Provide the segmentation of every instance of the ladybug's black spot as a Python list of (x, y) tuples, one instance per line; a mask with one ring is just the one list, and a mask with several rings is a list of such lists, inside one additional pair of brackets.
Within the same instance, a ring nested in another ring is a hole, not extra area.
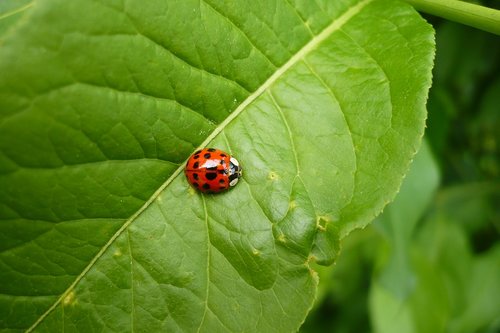
[(196, 180), (198, 180), (199, 177), (197, 173), (193, 173), (193, 178)]
[(193, 165), (193, 168), (196, 169), (198, 168), (199, 164), (199, 162), (195, 162)]
[(222, 159), (220, 162), (221, 165), (224, 165), (225, 163), (224, 159), (223, 161)]
[(214, 167), (207, 167), (206, 170), (209, 171), (216, 171), (217, 170), (217, 166), (212, 166)]
[(194, 153), (194, 154), (198, 154), (202, 151), (200, 150), (199, 150)]
[(196, 182), (191, 183), (194, 185), (192, 186), (199, 187), (199, 184)]
[(217, 150), (213, 148), (209, 148), (208, 151), (210, 152), (214, 152)]
[(197, 159), (199, 158), (199, 154), (195, 154), (197, 155), (193, 155), (195, 156), (192, 158)]
[(217, 177), (217, 173), (213, 172), (209, 172), (205, 174), (205, 175), (208, 180), (213, 180)]
[(211, 154), (209, 153), (205, 153), (204, 156), (204, 158), (209, 159), (211, 156)]
[(224, 184), (225, 182), (225, 181), (222, 177), (219, 181), (220, 184)]
[(209, 188), (210, 190), (210, 185), (207, 183), (206, 182), (203, 186), (203, 188), (208, 190)]
[(220, 157), (224, 158), (225, 157), (228, 155), (224, 154), (220, 154)]
[(218, 170), (218, 173), (221, 174), (225, 174), (226, 172), (223, 168), (222, 170)]

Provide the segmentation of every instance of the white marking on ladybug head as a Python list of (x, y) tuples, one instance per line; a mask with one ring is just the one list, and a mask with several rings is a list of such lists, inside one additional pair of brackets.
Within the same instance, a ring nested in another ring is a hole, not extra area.
[(230, 162), (234, 164), (235, 166), (239, 166), (239, 162), (233, 157), (231, 157), (230, 160)]
[(231, 187), (236, 185), (238, 183), (239, 179), (240, 178), (233, 178), (235, 179), (231, 180), (230, 184), (229, 184)]

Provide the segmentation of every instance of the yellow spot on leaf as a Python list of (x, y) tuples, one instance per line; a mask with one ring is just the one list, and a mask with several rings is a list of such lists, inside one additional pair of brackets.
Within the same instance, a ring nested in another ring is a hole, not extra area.
[(286, 238), (284, 234), (280, 234), (277, 238), (278, 241), (282, 243), (285, 243), (286, 242)]
[(279, 177), (277, 173), (273, 171), (271, 171), (270, 173), (269, 171), (268, 178), (268, 179), (273, 180), (277, 180)]
[(326, 231), (327, 227), (327, 226), (331, 221), (331, 219), (327, 216), (317, 216), (316, 220), (317, 228), (321, 231)]
[(63, 301), (63, 305), (65, 306), (74, 305), (76, 301), (75, 296), (75, 295), (74, 291), (70, 291), (64, 298)]

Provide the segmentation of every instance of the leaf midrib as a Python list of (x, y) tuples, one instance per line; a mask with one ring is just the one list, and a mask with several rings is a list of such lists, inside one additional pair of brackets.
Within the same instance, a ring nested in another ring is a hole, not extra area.
[[(362, 9), (375, 0), (363, 0), (358, 3), (347, 10), (311, 40), (282, 66), (275, 71), (259, 88), (250, 95), (222, 122), (213, 131), (195, 150), (204, 148), (216, 137), (242, 112), (271, 86), (285, 73), (308, 54), (312, 51), (332, 34), (339, 29), (354, 16), (358, 14)], [(85, 276), (99, 259), (121, 234), (129, 227), (132, 222), (148, 208), (174, 179), (184, 170), (185, 161), (173, 173), (153, 194), (120, 228), (101, 249), (80, 274), (76, 277), (74, 281), (61, 295), (47, 311), (40, 316), (26, 332), (31, 332), (54, 310)]]
[(19, 13), (23, 11), (28, 9), (33, 6), (34, 2), (34, 1), (31, 2), (18, 8), (12, 10), (3, 14), (0, 14), (0, 20), (5, 19), (9, 17)]

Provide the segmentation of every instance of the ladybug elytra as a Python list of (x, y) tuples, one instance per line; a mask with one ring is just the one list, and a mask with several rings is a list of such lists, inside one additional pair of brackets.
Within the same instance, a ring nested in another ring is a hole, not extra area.
[(197, 189), (205, 193), (216, 193), (224, 191), (236, 185), (242, 174), (242, 169), (236, 159), (225, 152), (218, 149), (210, 148), (207, 148), (197, 151), (189, 158), (186, 164), (185, 173), (189, 183)]

